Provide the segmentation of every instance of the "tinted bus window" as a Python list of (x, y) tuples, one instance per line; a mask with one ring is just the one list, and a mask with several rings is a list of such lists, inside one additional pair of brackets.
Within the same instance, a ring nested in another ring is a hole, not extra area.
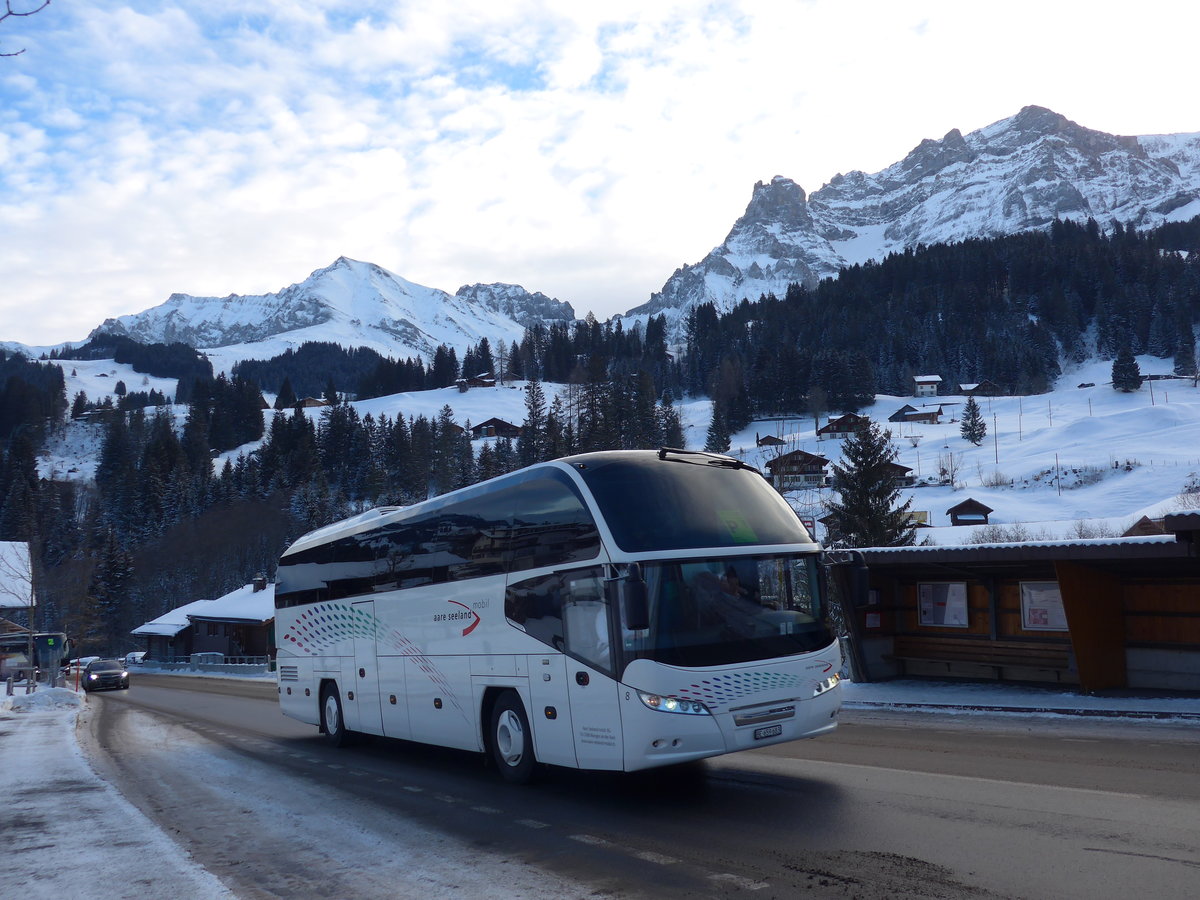
[(618, 546), (626, 552), (636, 552), (771, 544), (808, 543), (811, 539), (793, 512), (782, 504), (762, 476), (753, 470), (684, 459), (661, 460), (651, 455), (639, 459), (607, 461), (579, 470), (593, 494)]
[(600, 549), (599, 532), (575, 487), (563, 472), (542, 468), (498, 484), (463, 491), (446, 500), (435, 500), (414, 509), (407, 518), (284, 556), (277, 574), (276, 607), (283, 607), (564, 564), (596, 558)]

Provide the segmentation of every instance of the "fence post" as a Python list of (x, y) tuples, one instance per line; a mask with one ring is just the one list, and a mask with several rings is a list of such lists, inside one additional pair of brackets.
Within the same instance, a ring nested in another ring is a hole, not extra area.
[(13, 676), (9, 676), (6, 681), (6, 696), (13, 696), (14, 692), (14, 680)]

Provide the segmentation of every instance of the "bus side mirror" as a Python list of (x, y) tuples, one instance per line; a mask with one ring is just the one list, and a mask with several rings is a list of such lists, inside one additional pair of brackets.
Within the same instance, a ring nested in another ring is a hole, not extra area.
[(630, 568), (622, 586), (623, 604), (623, 617), (625, 627), (630, 630), (642, 630), (650, 628), (648, 596), (645, 582), (642, 577), (640, 566), (634, 564)]

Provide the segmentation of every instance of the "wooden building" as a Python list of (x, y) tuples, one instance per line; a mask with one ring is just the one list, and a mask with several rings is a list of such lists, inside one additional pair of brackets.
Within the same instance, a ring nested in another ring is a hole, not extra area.
[(1200, 561), (1197, 554), (1200, 512), (1166, 516), (1167, 534), (1157, 536), (982, 545), (875, 548), (860, 550), (861, 558), (835, 568), (843, 603), (856, 679), (874, 682), (904, 675), (1071, 684), (1087, 691), (1128, 688), (1200, 691)]
[(473, 439), (488, 437), (498, 437), (515, 439), (520, 437), (521, 427), (500, 419), (492, 417), (476, 425), (472, 426), (471, 431)]
[(826, 468), (830, 460), (803, 450), (796, 450), (767, 461), (765, 466), (770, 474), (770, 478), (776, 490), (782, 491), (793, 489), (811, 487), (824, 487), (828, 479)]
[(989, 523), (989, 515), (995, 510), (972, 498), (967, 499), (950, 508), (946, 512), (950, 517), (952, 526), (967, 525), (984, 525)]
[(826, 425), (816, 429), (816, 437), (818, 441), (829, 439), (839, 440), (848, 437), (869, 423), (869, 418), (850, 413), (828, 421)]

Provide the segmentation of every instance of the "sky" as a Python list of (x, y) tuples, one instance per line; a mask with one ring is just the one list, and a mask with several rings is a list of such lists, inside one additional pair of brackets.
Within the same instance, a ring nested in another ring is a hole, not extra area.
[[(696, 262), (719, 244), (745, 209), (756, 181), (789, 176), (811, 193), (841, 171), (879, 172), (926, 139), (981, 128), (1036, 103), (1088, 127), (1117, 134), (1200, 132), (1200, 115), (1188, 101), (1200, 7), (1188, 2), (1008, 2), (1001, 6), (938, 0), (671, 0), (596, 4), (547, 0), (209, 0), (183, 3), (166, 0), (58, 0), (36, 15), (0, 21), (0, 54), (0, 76), (0, 339), (38, 346), (81, 339), (104, 319), (156, 307), (174, 292), (208, 296), (275, 292), (343, 255), (377, 264), (413, 282), (453, 292), (464, 284), (506, 282), (548, 294), (603, 319), (645, 302), (680, 265)], [(30, 9), (40, 0), (11, 0), (14, 10)]]

